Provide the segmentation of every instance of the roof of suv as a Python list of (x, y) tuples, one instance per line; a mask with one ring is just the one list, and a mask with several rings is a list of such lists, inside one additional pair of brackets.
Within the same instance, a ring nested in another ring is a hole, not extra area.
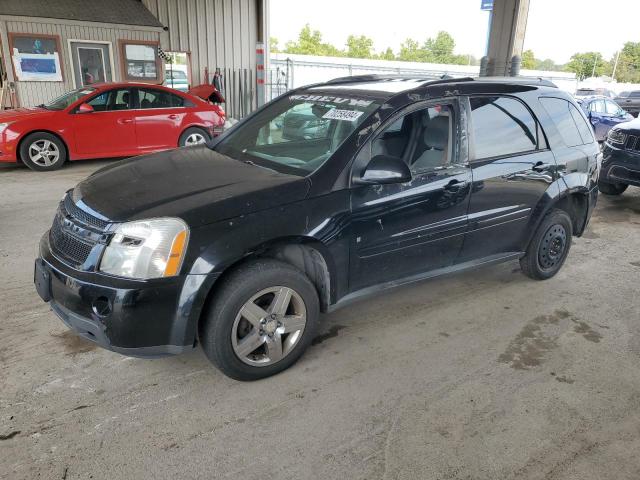
[(550, 81), (541, 78), (519, 77), (462, 77), (458, 78), (450, 77), (439, 77), (412, 75), (360, 75), (355, 76), (336, 78), (324, 83), (320, 83), (300, 88), (306, 90), (336, 90), (365, 92), (370, 95), (383, 99), (386, 99), (400, 93), (422, 87), (427, 88), (438, 85), (477, 84), (515, 85), (557, 88), (555, 84)]

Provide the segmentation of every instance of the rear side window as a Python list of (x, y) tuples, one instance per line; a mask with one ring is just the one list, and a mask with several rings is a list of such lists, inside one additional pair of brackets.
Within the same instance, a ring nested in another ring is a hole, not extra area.
[(546, 97), (539, 100), (551, 118), (567, 146), (574, 146), (581, 145), (593, 142), (593, 137), (591, 129), (577, 109), (569, 101), (559, 98)]
[(477, 160), (501, 156), (505, 156), (527, 152), (538, 149), (538, 137), (539, 129), (536, 121), (530, 112), (520, 101), (505, 97), (474, 97), (470, 99), (475, 156)]
[(640, 91), (632, 91), (629, 96), (633, 98), (640, 98)]
[(185, 106), (183, 98), (172, 93), (162, 90), (142, 88), (138, 90), (139, 98), (139, 104), (141, 109), (169, 108)]

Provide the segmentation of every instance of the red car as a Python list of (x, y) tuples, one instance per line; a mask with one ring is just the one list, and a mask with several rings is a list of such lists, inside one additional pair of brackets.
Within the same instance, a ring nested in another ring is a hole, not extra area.
[(24, 108), (0, 112), (0, 162), (16, 162), (20, 160), (34, 170), (45, 171), (60, 168), (66, 160), (112, 157), (125, 157), (202, 143), (222, 130), (225, 120), (225, 113), (220, 107), (194, 95), (161, 86), (137, 83), (96, 84), (71, 91), (52, 101), (34, 108)]

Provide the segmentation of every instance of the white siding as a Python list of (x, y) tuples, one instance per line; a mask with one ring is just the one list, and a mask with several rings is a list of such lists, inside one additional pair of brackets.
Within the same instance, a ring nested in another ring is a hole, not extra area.
[(159, 41), (160, 31), (142, 27), (129, 27), (110, 24), (103, 24), (88, 22), (68, 22), (60, 20), (44, 19), (0, 19), (0, 29), (4, 61), (11, 80), (13, 76), (13, 66), (9, 51), (8, 38), (8, 33), (39, 33), (60, 36), (60, 42), (63, 77), (63, 82), (16, 82), (18, 100), (21, 106), (31, 106), (46, 102), (60, 95), (73, 88), (73, 74), (68, 43), (68, 39), (103, 41), (111, 42), (114, 70), (114, 81), (120, 81), (122, 77), (120, 54), (118, 40), (123, 39), (134, 40)]
[(255, 69), (256, 56), (255, 51), (258, 28), (257, 2), (262, 0), (143, 0), (143, 4), (155, 15), (162, 24), (168, 27), (168, 31), (161, 33), (161, 47), (168, 51), (181, 51), (190, 53), (192, 83), (197, 84), (207, 82), (204, 73), (206, 67), (212, 74), (217, 67), (224, 69)]

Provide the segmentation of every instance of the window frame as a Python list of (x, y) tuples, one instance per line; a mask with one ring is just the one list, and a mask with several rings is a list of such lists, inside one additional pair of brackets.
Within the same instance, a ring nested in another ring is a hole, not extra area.
[[(164, 70), (161, 59), (157, 54), (160, 47), (160, 41), (147, 41), (137, 40), (119, 39), (118, 42), (121, 65), (122, 80), (143, 83), (148, 83), (154, 85), (161, 85), (164, 81)], [(148, 78), (132, 77), (128, 75), (126, 51), (126, 45), (133, 45), (150, 46), (156, 48), (155, 65), (156, 63), (156, 75), (155, 79)]]
[[(453, 136), (451, 144), (451, 151), (447, 165), (429, 168), (415, 172), (412, 169), (412, 178), (419, 177), (435, 172), (458, 167), (462, 165), (466, 165), (466, 161), (461, 161), (461, 157), (460, 153), (462, 149), (460, 144), (461, 140), (460, 130), (461, 108), (458, 97), (450, 98), (431, 99), (418, 102), (402, 108), (391, 114), (376, 130), (372, 135), (363, 149), (366, 153), (364, 162), (354, 162), (351, 176), (353, 179), (357, 171), (363, 172), (372, 160), (372, 148), (374, 143), (380, 135), (384, 133), (386, 129), (403, 117), (407, 115), (439, 105), (445, 105), (449, 107), (452, 114), (451, 136)], [(356, 154), (356, 159), (362, 158), (361, 152)]]
[[(132, 89), (135, 93), (134, 100), (134, 110), (149, 111), (159, 110), (174, 109), (192, 107), (194, 106), (188, 99), (172, 92), (169, 92), (163, 89), (155, 87), (151, 85), (148, 87), (136, 87)], [(140, 102), (140, 90), (153, 90), (161, 92), (167, 94), (175, 96), (181, 99), (183, 104), (180, 106), (174, 106), (154, 108), (142, 108)]]
[[(521, 99), (513, 95), (497, 94), (469, 94), (464, 96), (464, 105), (467, 112), (467, 130), (469, 158), (469, 164), (476, 166), (483, 163), (490, 163), (497, 160), (522, 156), (548, 151), (550, 150), (549, 142), (542, 124), (531, 108)], [(476, 157), (476, 152), (474, 124), (470, 102), (470, 98), (491, 98), (496, 97), (506, 98), (517, 101), (524, 106), (531, 116), (536, 124), (536, 138), (537, 148), (525, 151), (479, 158)]]
[[(56, 34), (47, 34), (23, 32), (13, 32), (11, 31), (7, 33), (8, 44), (10, 55), (10, 61), (13, 71), (14, 81), (30, 82), (35, 81), (40, 82), (63, 83), (66, 81), (65, 76), (64, 65), (65, 61), (62, 55), (61, 42), (61, 36)], [(16, 38), (41, 38), (55, 40), (60, 70), (61, 80), (19, 80), (13, 56), (14, 42)]]
[[(562, 142), (562, 146), (565, 148), (576, 148), (591, 144), (596, 141), (596, 138), (592, 123), (582, 107), (573, 103), (568, 99), (560, 96), (548, 95), (541, 95), (538, 99), (542, 108), (546, 114)], [(547, 109), (542, 101), (544, 99), (560, 100), (565, 102), (569, 105), (568, 107), (569, 115), (573, 122), (579, 137), (583, 142), (583, 143), (575, 145), (568, 145), (556, 122)], [(591, 142), (585, 142), (579, 127), (576, 123), (576, 121), (571, 113), (573, 111), (577, 111), (589, 129), (591, 136)], [(575, 110), (570, 110), (572, 106)]]

